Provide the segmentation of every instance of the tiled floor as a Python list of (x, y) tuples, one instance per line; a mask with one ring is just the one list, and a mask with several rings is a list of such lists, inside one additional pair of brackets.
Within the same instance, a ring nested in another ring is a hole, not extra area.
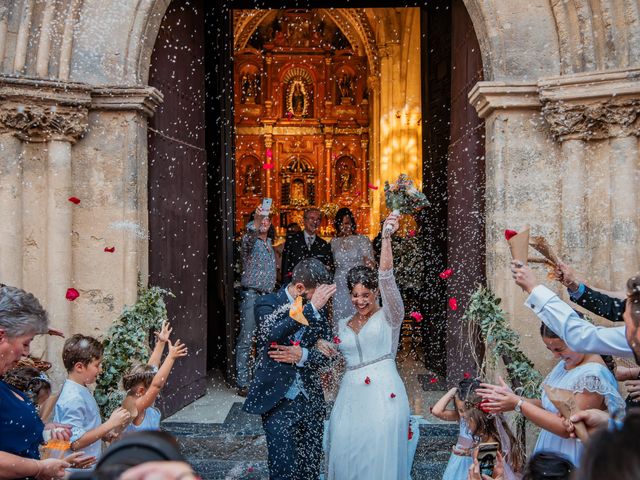
[[(242, 402), (243, 398), (235, 395), (235, 389), (226, 383), (220, 371), (213, 371), (210, 376), (206, 395), (163, 421), (168, 422), (219, 423), (224, 422), (234, 402)], [(430, 414), (429, 409), (442, 395), (443, 391), (425, 391), (419, 381), (418, 374), (429, 374), (421, 363), (411, 358), (402, 359), (398, 363), (399, 370), (404, 381), (409, 399), (412, 414), (423, 416), (428, 423), (442, 423)]]

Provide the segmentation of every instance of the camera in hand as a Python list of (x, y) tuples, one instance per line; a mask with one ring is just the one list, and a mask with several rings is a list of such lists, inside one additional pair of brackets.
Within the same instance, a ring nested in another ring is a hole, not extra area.
[(498, 443), (492, 442), (488, 443), (480, 443), (478, 447), (478, 455), (477, 455), (480, 471), (480, 473), (488, 476), (492, 476), (494, 469), (497, 456), (498, 447), (499, 447)]

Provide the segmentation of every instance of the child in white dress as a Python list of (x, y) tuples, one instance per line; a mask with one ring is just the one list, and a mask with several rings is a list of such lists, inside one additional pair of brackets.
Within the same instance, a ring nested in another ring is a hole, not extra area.
[[(464, 410), (464, 403), (467, 397), (470, 388), (473, 383), (471, 379), (464, 379), (459, 384), (457, 388), (453, 388), (446, 393), (433, 407), (431, 413), (439, 419), (447, 421), (455, 421), (459, 422), (459, 435), (456, 444), (453, 448), (447, 467), (443, 476), (443, 480), (466, 480), (469, 468), (473, 462), (471, 454), (471, 449), (473, 445), (473, 438), (471, 433), (462, 413)], [(448, 409), (447, 407), (453, 401), (454, 409)]]

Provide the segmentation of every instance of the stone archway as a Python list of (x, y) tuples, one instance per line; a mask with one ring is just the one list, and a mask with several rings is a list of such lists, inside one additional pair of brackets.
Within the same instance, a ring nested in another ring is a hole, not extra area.
[[(0, 95), (4, 101), (1, 114), (0, 149), (4, 153), (0, 194), (2, 224), (7, 226), (0, 234), (0, 275), (3, 281), (23, 286), (45, 300), (54, 324), (77, 331), (103, 332), (122, 306), (135, 298), (138, 272), (146, 278), (146, 200), (146, 123), (162, 95), (146, 86), (150, 56), (168, 0), (82, 2), (78, 0), (55, 2), (12, 0), (0, 14)], [(487, 281), (504, 299), (518, 329), (526, 332), (525, 314), (520, 307), (521, 295), (504, 275), (508, 254), (501, 231), (527, 222), (555, 243), (563, 255), (600, 282), (599, 286), (613, 288), (637, 267), (640, 254), (637, 243), (639, 198), (632, 182), (638, 171), (638, 118), (640, 51), (640, 15), (637, 8), (608, 0), (564, 2), (464, 0), (479, 39), (486, 81), (475, 86), (469, 98), (486, 122), (487, 204)], [(71, 305), (63, 299), (64, 285), (80, 285), (81, 297)], [(100, 247), (113, 242), (120, 246), (114, 256), (106, 256)], [(72, 195), (85, 199), (78, 209), (64, 203)], [(55, 338), (47, 340), (51, 356), (62, 346)], [(71, 128), (72, 118), (80, 119), (85, 128)], [(119, 142), (104, 142), (105, 131)], [(604, 199), (606, 208), (594, 202), (595, 197)], [(108, 271), (109, 275), (95, 276), (95, 270)], [(48, 227), (67, 225), (67, 232)], [(58, 175), (44, 175), (60, 167)], [(525, 335), (524, 345), (534, 348)]]

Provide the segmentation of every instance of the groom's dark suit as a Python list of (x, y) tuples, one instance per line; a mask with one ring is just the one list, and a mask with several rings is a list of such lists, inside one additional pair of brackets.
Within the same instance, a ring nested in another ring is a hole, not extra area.
[[(323, 422), (325, 415), (325, 401), (317, 369), (328, 361), (314, 346), (319, 338), (330, 339), (330, 330), (324, 309), (317, 313), (309, 302), (303, 307), (303, 313), (310, 326), (304, 326), (289, 317), (289, 300), (285, 286), (276, 293), (259, 297), (255, 305), (255, 313), (257, 324), (257, 344), (258, 360), (244, 408), (248, 413), (261, 414), (267, 439), (270, 479), (293, 479), (316, 480), (319, 476), (322, 459)], [(272, 342), (282, 345), (289, 345), (300, 340), (300, 346), (308, 350), (308, 358), (302, 367), (276, 362), (267, 355)]]

